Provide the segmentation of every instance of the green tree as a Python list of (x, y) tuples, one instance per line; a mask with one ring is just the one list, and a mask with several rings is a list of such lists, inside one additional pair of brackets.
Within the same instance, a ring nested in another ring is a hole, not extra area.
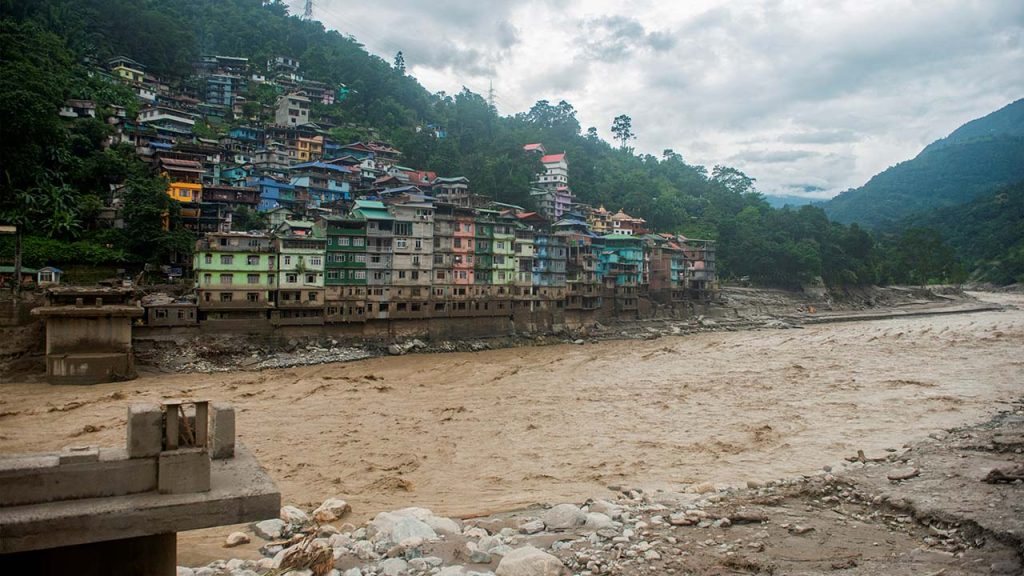
[(611, 128), (612, 133), (617, 141), (619, 141), (621, 149), (625, 150), (629, 141), (636, 137), (632, 130), (632, 120), (630, 116), (623, 114), (614, 118)]
[(404, 56), (402, 51), (398, 51), (394, 58), (394, 67), (399, 73), (404, 75), (406, 72), (406, 66)]

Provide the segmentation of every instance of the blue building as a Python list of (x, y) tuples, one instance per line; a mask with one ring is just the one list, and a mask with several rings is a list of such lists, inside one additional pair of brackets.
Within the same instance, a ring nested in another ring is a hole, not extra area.
[(281, 181), (268, 176), (262, 176), (258, 178), (250, 178), (247, 182), (247, 186), (258, 188), (260, 195), (260, 200), (257, 210), (261, 212), (268, 212), (276, 208), (283, 207), (290, 209), (294, 209), (298, 203), (295, 192), (295, 186), (287, 182)]

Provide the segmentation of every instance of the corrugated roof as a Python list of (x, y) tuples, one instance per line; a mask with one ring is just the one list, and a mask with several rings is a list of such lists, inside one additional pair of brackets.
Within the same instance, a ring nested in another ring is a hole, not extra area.
[(549, 154), (541, 157), (541, 162), (546, 164), (549, 163), (555, 163), (563, 161), (565, 158), (565, 153), (558, 154)]

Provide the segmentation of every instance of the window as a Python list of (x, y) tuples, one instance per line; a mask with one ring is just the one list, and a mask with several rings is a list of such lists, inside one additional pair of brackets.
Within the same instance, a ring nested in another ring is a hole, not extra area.
[(254, 266), (259, 264), (259, 256), (257, 255), (248, 255), (247, 258), (247, 264), (251, 266)]
[(248, 302), (254, 302), (254, 303), (259, 301), (259, 294), (256, 292), (247, 292), (246, 297)]
[(290, 265), (291, 263), (291, 256), (284, 256), (283, 260), (283, 264), (286, 265)]
[(395, 242), (396, 248), (406, 248), (408, 244), (407, 240), (405, 239), (396, 239)]
[(373, 279), (376, 280), (382, 280), (383, 276), (383, 272), (374, 272), (373, 275)]
[(444, 271), (440, 270), (439, 269), (436, 273), (436, 279), (439, 280), (444, 280), (445, 276), (445, 275)]
[(286, 282), (289, 283), (297, 283), (297, 274), (287, 274), (286, 277)]
[(353, 238), (352, 239), (352, 245), (360, 247), (365, 245), (365, 239), (360, 237), (355, 237)]
[(206, 273), (208, 274), (204, 274), (203, 278), (204, 280), (204, 284), (212, 284), (212, 274)]
[(420, 262), (420, 258), (417, 254), (412, 257), (412, 264), (415, 266), (419, 266)]
[(313, 267), (319, 267), (322, 265), (322, 261), (320, 257), (311, 257), (309, 260), (309, 265)]
[(212, 254), (205, 254), (204, 260), (205, 264), (212, 264)]
[(220, 301), (223, 302), (231, 302), (232, 300), (232, 293), (228, 292), (221, 292), (219, 296), (220, 296)]
[(273, 275), (268, 275), (268, 278), (267, 278), (269, 286), (274, 284), (275, 276)]
[(336, 242), (338, 246), (349, 246), (350, 244), (350, 239), (345, 236), (341, 236), (336, 238)]
[(406, 277), (406, 271), (402, 270), (399, 270), (398, 273), (398, 278), (401, 279), (405, 279)]
[(355, 254), (354, 257), (354, 261), (359, 263), (363, 263), (365, 264), (367, 260), (366, 254)]
[(358, 270), (353, 272), (353, 278), (357, 280), (365, 280), (366, 278), (366, 271), (362, 270)]
[(259, 282), (259, 274), (248, 274), (247, 276), (247, 280), (248, 284), (258, 284)]
[(504, 248), (504, 242), (497, 242), (495, 246), (495, 249), (498, 250), (503, 250)]
[(327, 273), (327, 279), (330, 280), (338, 280), (339, 278), (339, 272), (336, 270), (329, 270)]
[(220, 264), (225, 265), (232, 265), (233, 263), (233, 255), (221, 255), (220, 258)]
[(228, 284), (228, 285), (232, 284), (233, 275), (231, 274), (221, 274), (219, 279), (221, 284)]
[(316, 292), (309, 292), (308, 295), (308, 301), (314, 302), (318, 300), (318, 297)]
[(454, 241), (454, 247), (457, 248), (462, 248), (462, 239), (460, 238), (454, 238), (453, 243)]
[(415, 271), (415, 270), (411, 272), (411, 279), (414, 280), (418, 280), (419, 278), (419, 271)]
[(167, 311), (164, 309), (155, 309), (155, 318), (159, 319), (163, 319), (167, 318)]
[(309, 284), (314, 284), (316, 281), (316, 275), (312, 274), (306, 274), (305, 279), (306, 283)]
[(465, 271), (459, 271), (459, 278), (464, 280), (467, 279), (467, 272)]
[(421, 250), (422, 248), (422, 240), (417, 238), (414, 243), (414, 249), (417, 250)]

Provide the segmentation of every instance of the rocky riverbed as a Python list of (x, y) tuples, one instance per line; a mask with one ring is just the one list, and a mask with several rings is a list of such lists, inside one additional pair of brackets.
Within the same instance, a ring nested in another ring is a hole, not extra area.
[(330, 499), (309, 513), (292, 506), (283, 507), (279, 518), (265, 520), (226, 537), (225, 548), (256, 541), (262, 560), (222, 559), (198, 568), (179, 567), (179, 576), (279, 574), (354, 576), (521, 576), (671, 574), (793, 574), (892, 575), (1021, 574), (1024, 565), (1024, 405), (1021, 401), (982, 424), (933, 433), (927, 441), (875, 454), (858, 453), (809, 475), (742, 486), (691, 485), (683, 492), (653, 491), (616, 485), (608, 486), (608, 496), (477, 518), (446, 518), (419, 507), (380, 513), (359, 527), (345, 521), (351, 509), (343, 499)]

